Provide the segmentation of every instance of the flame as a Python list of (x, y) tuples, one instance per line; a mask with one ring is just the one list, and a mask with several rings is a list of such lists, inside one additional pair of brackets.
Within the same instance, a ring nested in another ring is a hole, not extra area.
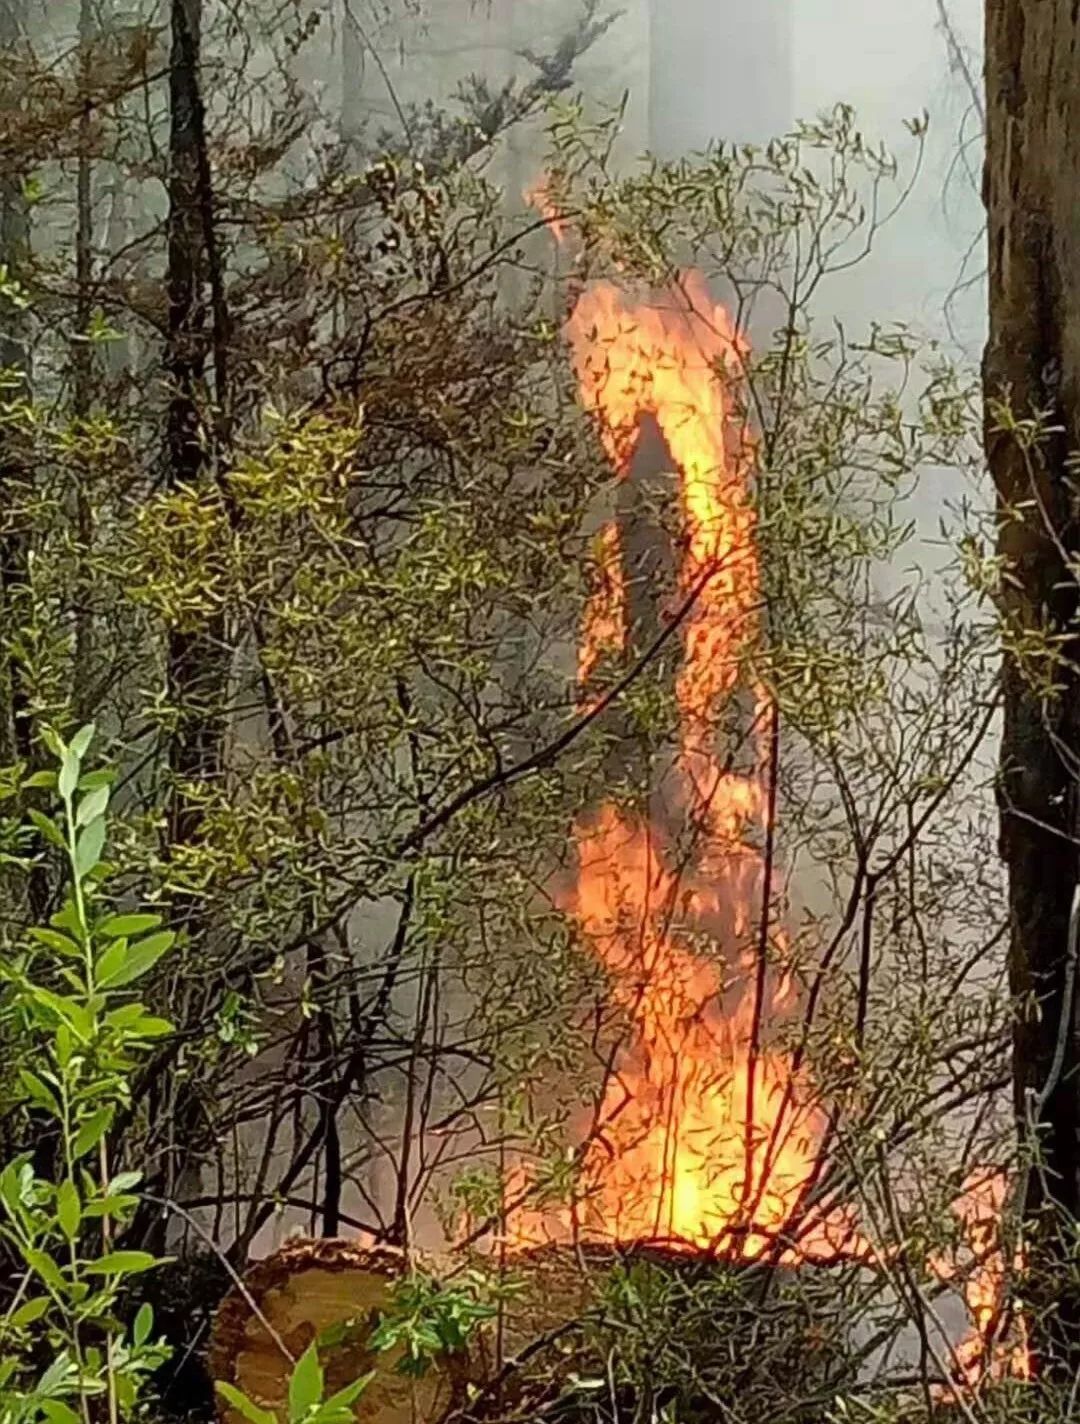
[[(971, 1326), (968, 1334), (953, 1350), (958, 1381), (971, 1390), (987, 1379), (996, 1380), (1007, 1378), (1031, 1379), (1033, 1370), (1024, 1317), (1011, 1311), (1001, 1225), (1009, 1188), (1008, 1175), (1000, 1169), (977, 1169), (970, 1173), (952, 1209), (961, 1226), (963, 1251), (938, 1257), (930, 1261), (931, 1272), (944, 1282), (958, 1281)], [(1023, 1265), (1020, 1254), (1013, 1264), (1018, 1271)]]
[[(828, 1120), (805, 1073), (764, 1043), (765, 1021), (790, 997), (790, 980), (774, 968), (786, 948), (779, 928), (759, 931), (772, 886), (761, 848), (770, 827), (766, 776), (772, 705), (746, 665), (759, 631), (760, 581), (751, 490), (754, 452), (746, 421), (732, 398), (747, 353), (744, 339), (698, 275), (689, 272), (659, 299), (635, 298), (609, 281), (582, 290), (565, 328), (582, 402), (594, 417), (616, 477), (628, 479), (644, 416), (653, 418), (678, 473), (682, 520), (679, 571), (682, 661), (675, 683), (680, 728), (676, 764), (683, 810), (694, 833), (694, 853), (677, 865), (650, 822), (606, 803), (581, 820), (576, 829), (578, 873), (566, 905), (610, 977), (612, 999), (631, 1032), (613, 1064), (595, 1117), (583, 1135), (580, 1199), (560, 1213), (518, 1202), (510, 1213), (510, 1239), (518, 1245), (575, 1237), (621, 1242), (654, 1241), (741, 1259), (832, 1259), (855, 1250), (856, 1234), (847, 1213), (821, 1214), (803, 1205), (820, 1169), (820, 1145)], [(594, 588), (586, 606), (578, 657), (579, 704), (595, 707), (594, 678), (605, 656), (625, 651), (630, 637), (627, 576), (618, 521), (608, 521), (596, 535)], [(720, 756), (718, 726), (741, 687), (749, 690), (753, 714), (740, 771)], [(529, 1180), (519, 1171), (509, 1188), (510, 1198), (526, 1195)]]
[(569, 225), (565, 216), (561, 213), (552, 193), (549, 181), (541, 176), (533, 185), (525, 190), (523, 196), (526, 203), (538, 212), (554, 238), (561, 244), (568, 237)]
[[(861, 1235), (852, 1208), (809, 1206), (821, 1167), (829, 1117), (805, 1068), (766, 1044), (764, 1029), (794, 998), (783, 927), (770, 923), (771, 871), (761, 850), (772, 829), (769, 790), (774, 708), (748, 663), (760, 629), (761, 585), (751, 492), (755, 450), (747, 419), (735, 400), (748, 351), (745, 339), (698, 273), (685, 273), (659, 298), (636, 297), (613, 282), (596, 282), (581, 291), (565, 327), (582, 404), (595, 418), (608, 459), (618, 479), (629, 479), (644, 417), (654, 419), (678, 473), (683, 530), (680, 561), (682, 663), (674, 684), (680, 725), (676, 765), (695, 841), (692, 854), (673, 851), (650, 821), (606, 802), (576, 826), (577, 878), (566, 905), (609, 977), (611, 998), (631, 1030), (610, 1066), (600, 1103), (581, 1135), (579, 1194), (563, 1208), (537, 1204), (536, 1183), (525, 1165), (515, 1166), (507, 1183), (505, 1242), (514, 1249), (557, 1241), (652, 1242), (744, 1261), (768, 1257), (783, 1264), (851, 1259), (880, 1264), (900, 1248), (878, 1251)], [(958, 1388), (972, 1388), (987, 1378), (1032, 1376), (1023, 1318), (1009, 1313), (1000, 1222), (1008, 1179), (992, 1169), (973, 1174), (954, 1208), (963, 1230), (966, 1273), (955, 1255), (929, 1263), (940, 1281), (957, 1282), (973, 1327), (954, 1352)], [(580, 708), (596, 707), (594, 681), (606, 657), (625, 653), (631, 638), (628, 583), (619, 524), (612, 519), (595, 536), (594, 585), (583, 616), (577, 668)], [(719, 751), (719, 727), (741, 689), (752, 707), (748, 767), (737, 771)], [(561, 242), (567, 227), (542, 183), (529, 195)]]
[[(757, 866), (750, 855), (733, 862), (725, 885), (688, 884), (660, 862), (651, 831), (607, 805), (578, 830), (579, 873), (574, 906), (579, 923), (611, 977), (612, 997), (632, 1025), (633, 1037), (609, 1077), (583, 1164), (585, 1195), (578, 1219), (588, 1235), (619, 1241), (657, 1240), (750, 1260), (773, 1251), (794, 1219), (817, 1162), (817, 1145), (826, 1122), (806, 1083), (782, 1056), (751, 1046), (753, 994), (743, 992), (733, 1012), (724, 1012), (728, 985), (716, 961), (681, 947), (671, 926), (679, 903), (698, 923), (720, 915), (726, 892), (737, 907)], [(781, 1246), (778, 1258), (835, 1252), (835, 1240), (802, 1231), (795, 1247)]]

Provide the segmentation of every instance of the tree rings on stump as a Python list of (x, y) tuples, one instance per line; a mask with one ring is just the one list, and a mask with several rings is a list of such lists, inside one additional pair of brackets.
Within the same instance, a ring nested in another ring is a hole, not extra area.
[[(464, 1386), (465, 1362), (457, 1358), (436, 1361), (420, 1379), (400, 1373), (401, 1350), (375, 1352), (369, 1347), (371, 1332), (390, 1300), (394, 1284), (408, 1269), (402, 1252), (384, 1247), (371, 1248), (344, 1240), (296, 1240), (253, 1266), (244, 1278), (244, 1293), (234, 1288), (222, 1303), (215, 1318), (207, 1360), (214, 1379), (230, 1383), (264, 1408), (273, 1410), (284, 1424), (291, 1365), (281, 1346), (296, 1360), (315, 1339), (330, 1334), (318, 1354), (325, 1373), (325, 1397), (372, 1371), (374, 1376), (355, 1405), (355, 1417), (364, 1424), (435, 1424), (453, 1404)], [(218, 1396), (218, 1414), (221, 1424), (245, 1424), (241, 1416)]]

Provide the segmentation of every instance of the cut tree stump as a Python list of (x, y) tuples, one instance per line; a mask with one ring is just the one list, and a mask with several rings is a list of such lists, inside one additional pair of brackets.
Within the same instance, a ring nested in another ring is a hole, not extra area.
[[(694, 1424), (714, 1417), (693, 1383), (703, 1377), (738, 1424), (758, 1424), (763, 1417), (787, 1424), (818, 1424), (820, 1399), (847, 1376), (845, 1332), (827, 1272), (723, 1261), (647, 1243), (622, 1248), (547, 1246), (512, 1254), (505, 1267), (522, 1288), (504, 1302), (500, 1319), (477, 1332), (466, 1355), (445, 1358), (418, 1380), (397, 1371), (400, 1356), (369, 1349), (370, 1331), (407, 1263), (401, 1252), (343, 1241), (293, 1241), (251, 1269), (244, 1283), (265, 1324), (239, 1290), (231, 1292), (217, 1312), (208, 1359), (214, 1377), (232, 1384), (284, 1421), (290, 1365), (273, 1337), (275, 1333), (294, 1359), (327, 1327), (352, 1323), (345, 1338), (320, 1352), (329, 1394), (372, 1370), (376, 1375), (355, 1406), (358, 1424), (538, 1424), (551, 1418), (570, 1424), (595, 1420), (596, 1399), (580, 1381), (602, 1376), (611, 1350), (625, 1351), (640, 1375), (619, 1385), (618, 1412), (633, 1417), (654, 1388), (678, 1400), (682, 1417)], [(244, 1424), (241, 1416), (218, 1400), (220, 1424)], [(621, 1288), (613, 1273), (630, 1272)]]
[[(369, 1347), (370, 1333), (388, 1302), (394, 1284), (406, 1271), (405, 1254), (386, 1247), (369, 1248), (350, 1241), (300, 1239), (254, 1265), (244, 1277), (245, 1294), (234, 1288), (223, 1301), (215, 1317), (207, 1360), (213, 1378), (235, 1386), (264, 1408), (273, 1410), (284, 1424), (291, 1365), (280, 1346), (297, 1359), (317, 1336), (335, 1326), (346, 1327), (343, 1337), (320, 1350), (328, 1395), (374, 1370), (374, 1376), (354, 1408), (359, 1424), (436, 1424), (463, 1394), (468, 1362), (459, 1357), (436, 1362), (421, 1379), (411, 1378), (398, 1371), (402, 1351), (373, 1352)], [(244, 1424), (242, 1417), (218, 1396), (218, 1417), (222, 1424)]]

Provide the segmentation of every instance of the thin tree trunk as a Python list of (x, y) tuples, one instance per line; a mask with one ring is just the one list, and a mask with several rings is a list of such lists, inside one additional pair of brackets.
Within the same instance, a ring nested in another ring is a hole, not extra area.
[[(0, 435), (0, 726), (0, 764), (34, 765), (31, 695), (24, 665), (13, 644), (30, 611), (30, 538), (20, 513), (33, 484), (33, 469), (16, 435), (9, 431)], [(30, 256), (30, 224), (21, 171), (0, 173), (0, 259), (14, 279), (19, 280)], [(7, 302), (0, 321), (0, 368), (18, 375), (20, 389), (10, 392), (8, 397), (30, 399), (32, 392), (32, 365), (26, 316)], [(44, 859), (33, 865), (27, 877), (13, 876), (5, 886), (0, 911), (40, 921), (47, 914), (50, 892), (50, 870)], [(25, 0), (0, 0), (0, 49), (12, 55), (26, 36)]]
[[(170, 389), (167, 419), (168, 484), (173, 488), (198, 486), (219, 473), (226, 390), (225, 349), (227, 338), (218, 308), (221, 278), (213, 242), (213, 216), (200, 77), (202, 0), (173, 0), (170, 76), (170, 165), (168, 247), (168, 335), (165, 364)], [(224, 625), (216, 620), (195, 632), (173, 631), (168, 650), (170, 700), (177, 713), (177, 728), (170, 744), (170, 766), (174, 784), (169, 822), (170, 846), (190, 846), (199, 840), (201, 817), (199, 798), (186, 788), (216, 781), (220, 768), (229, 663)], [(214, 353), (216, 409), (212, 409), (206, 385), (207, 363)], [(187, 918), (194, 907), (183, 906)]]
[[(29, 476), (11, 440), (6, 437), (0, 445), (0, 613), (5, 637), (13, 635), (19, 623), (21, 597), (27, 578), (27, 546), (24, 534), (16, 527), (7, 527), (5, 515), (19, 501), (18, 488)], [(7, 764), (27, 758), (29, 729), (26, 718), (26, 694), (17, 660), (5, 645), (0, 683), (0, 762)], [(0, 173), (0, 260), (15, 279), (19, 275), (28, 243), (29, 231), (26, 206), (22, 194), (22, 175), (14, 172)], [(23, 315), (11, 304), (6, 302), (0, 320), (0, 367), (19, 375), (25, 394), (29, 394), (30, 362)], [(24, 34), (22, 0), (0, 0), (0, 47), (10, 55)]]
[[(986, 451), (998, 498), (1000, 553), (1008, 563), (1003, 603), (1008, 629), (1003, 669), (1004, 719), (999, 785), (1001, 848), (1009, 877), (1011, 987), (1018, 1007), (1013, 1040), (1015, 1108), (1022, 1140), (1035, 1159), (1025, 1178), (1026, 1246), (1030, 1277), (1025, 1287), (1037, 1366), (1046, 1376), (1069, 1375), (1080, 1365), (1080, 1286), (1070, 1262), (1072, 1226), (1080, 1217), (1080, 1062), (1069, 922), (1077, 882), (1077, 776), (1080, 748), (1080, 669), (1077, 665), (1078, 580), (1068, 564), (1078, 547), (1075, 486), (1066, 457), (1080, 445), (1080, 88), (1080, 8), (1070, 0), (988, 0), (986, 11), (987, 156), (983, 190), (988, 212), (990, 329), (983, 367), (987, 400)], [(1018, 419), (1045, 411), (1059, 430), (1033, 451), (995, 427), (994, 401), (1004, 394)], [(1030, 646), (1060, 638), (1056, 693), (1046, 695), (1017, 651), (1017, 639)]]
[[(92, 43), (96, 28), (90, 0), (80, 0), (79, 29), (79, 84), (82, 97), (76, 187), (76, 309), (73, 360), (73, 411), (77, 422), (90, 416), (93, 393), (93, 351), (89, 340), (92, 318), (93, 244), (93, 165), (89, 150), (93, 114), (92, 87)], [(90, 684), (93, 633), (91, 605), (92, 591), (88, 568), (93, 532), (93, 512), (84, 469), (78, 469), (72, 493), (77, 552), (73, 593), (75, 602), (72, 704), (77, 722), (87, 719), (94, 710), (86, 701)]]
[[(209, 488), (220, 479), (227, 429), (228, 387), (227, 354), (228, 335), (222, 274), (214, 227), (213, 199), (200, 73), (202, 0), (171, 0), (170, 105), (167, 267), (168, 326), (164, 365), (169, 391), (166, 425), (167, 483), (171, 487)], [(226, 623), (218, 616), (196, 630), (171, 630), (167, 650), (168, 696), (175, 720), (168, 743), (170, 792), (165, 853), (171, 857), (198, 844), (202, 834), (202, 789), (215, 786), (221, 774), (230, 667)], [(183, 1082), (174, 1091), (167, 1082), (162, 1086), (175, 1122), (170, 1159), (161, 1166), (161, 1195), (184, 1195), (183, 1181), (199, 1168), (205, 1119), (196, 1089)], [(173, 921), (195, 941), (213, 932), (210, 920), (197, 896), (182, 895), (174, 900)], [(162, 1222), (145, 1237), (153, 1249), (162, 1249)], [(213, 397), (207, 387), (207, 373), (213, 360)]]

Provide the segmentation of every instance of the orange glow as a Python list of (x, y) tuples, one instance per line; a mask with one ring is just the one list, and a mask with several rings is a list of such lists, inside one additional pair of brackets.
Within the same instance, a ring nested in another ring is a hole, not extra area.
[[(582, 403), (593, 416), (616, 477), (628, 479), (644, 416), (653, 418), (679, 476), (682, 526), (678, 548), (682, 662), (674, 684), (680, 727), (675, 772), (692, 847), (675, 855), (651, 824), (606, 803), (578, 823), (576, 884), (565, 905), (610, 977), (612, 997), (630, 1031), (612, 1066), (594, 1119), (582, 1132), (581, 1197), (561, 1213), (521, 1205), (511, 1212), (510, 1239), (517, 1246), (574, 1237), (615, 1242), (656, 1241), (739, 1259), (830, 1259), (862, 1249), (847, 1213), (815, 1214), (802, 1206), (817, 1173), (826, 1116), (806, 1075), (764, 1042), (769, 1018), (789, 995), (780, 930), (759, 934), (770, 890), (762, 848), (768, 827), (765, 729), (773, 710), (747, 663), (759, 630), (760, 580), (750, 488), (754, 453), (745, 420), (732, 401), (747, 348), (724, 309), (712, 301), (702, 279), (689, 273), (661, 301), (635, 300), (609, 281), (584, 290), (566, 326)], [(619, 525), (611, 521), (597, 537), (597, 584), (585, 610), (578, 660), (580, 705), (596, 705), (590, 684), (603, 654), (624, 652), (629, 637), (626, 569)], [(722, 755), (720, 723), (739, 689), (746, 689), (752, 717), (737, 758)], [(526, 1178), (517, 1176), (507, 1200), (520, 1196)]]
[(962, 1226), (963, 1250), (931, 1261), (931, 1270), (941, 1281), (957, 1281), (972, 1325), (969, 1333), (954, 1350), (959, 1381), (972, 1388), (984, 1380), (1010, 1377), (1030, 1379), (1032, 1370), (1023, 1317), (1008, 1313), (1006, 1260), (1001, 1241), (1001, 1222), (1008, 1191), (1008, 1178), (1003, 1171), (993, 1169), (972, 1171), (952, 1209)]
[[(577, 1220), (586, 1235), (618, 1241), (659, 1240), (749, 1260), (771, 1252), (794, 1220), (804, 1191), (814, 1174), (817, 1145), (825, 1123), (807, 1082), (797, 1079), (786, 1059), (763, 1049), (751, 1052), (753, 994), (741, 983), (726, 984), (718, 962), (679, 945), (674, 927), (680, 908), (699, 925), (722, 916), (726, 897), (738, 904), (759, 868), (750, 854), (730, 858), (726, 882), (712, 885), (673, 875), (659, 860), (651, 832), (608, 805), (579, 830), (579, 872), (574, 909), (580, 926), (611, 976), (612, 995), (634, 1032), (609, 1078), (583, 1165), (584, 1195)], [(778, 1259), (835, 1253), (838, 1242), (849, 1234), (846, 1222), (800, 1228), (798, 1243), (778, 1247)], [(724, 1009), (732, 990), (737, 1001), (733, 1010)]]
[[(530, 1171), (519, 1164), (506, 1185), (507, 1244), (513, 1249), (555, 1242), (659, 1243), (739, 1261), (771, 1257), (782, 1264), (847, 1259), (883, 1263), (901, 1248), (876, 1251), (859, 1231), (853, 1209), (807, 1207), (822, 1161), (829, 1116), (806, 1069), (770, 1045), (768, 1030), (795, 999), (794, 979), (764, 849), (769, 841), (772, 705), (752, 668), (762, 596), (753, 502), (754, 442), (737, 399), (748, 349), (744, 338), (698, 274), (688, 272), (659, 297), (600, 280), (581, 291), (565, 328), (582, 405), (593, 416), (615, 479), (628, 481), (645, 418), (655, 422), (678, 476), (682, 531), (677, 550), (682, 659), (674, 687), (679, 716), (675, 805), (693, 835), (676, 845), (672, 832), (609, 801), (578, 820), (576, 881), (563, 903), (608, 976), (611, 1002), (627, 1027), (590, 1120), (580, 1124), (578, 1196), (557, 1209), (533, 1198)], [(954, 1208), (963, 1226), (963, 1250), (930, 1264), (939, 1281), (956, 1284), (972, 1320), (971, 1334), (955, 1350), (956, 1386), (1032, 1372), (1022, 1318), (1009, 1317), (1000, 1223), (1007, 1182), (1001, 1173), (985, 1171), (972, 1177)], [(594, 682), (604, 657), (625, 655), (632, 639), (626, 558), (619, 522), (602, 525), (594, 549), (595, 582), (584, 612), (577, 662), (579, 708), (596, 707)], [(565, 227), (542, 184), (529, 195), (561, 240)], [(728, 727), (741, 694), (742, 745), (733, 748)]]
[(536, 209), (557, 241), (563, 242), (567, 236), (568, 226), (566, 219), (560, 213), (552, 197), (547, 181), (541, 177), (532, 187), (525, 190), (523, 196), (526, 203)]
[[(663, 303), (628, 301), (613, 283), (599, 282), (583, 292), (566, 326), (583, 405), (596, 415), (607, 456), (620, 476), (627, 476), (644, 416), (653, 416), (680, 476), (685, 531), (680, 570), (681, 591), (688, 597), (699, 590), (682, 628), (685, 655), (675, 691), (681, 712), (682, 767), (701, 808), (710, 807), (719, 833), (727, 844), (738, 842), (743, 824), (761, 819), (761, 779), (724, 776), (716, 757), (716, 722), (738, 685), (744, 660), (756, 634), (760, 594), (753, 511), (749, 497), (752, 446), (745, 425), (726, 404), (725, 394), (742, 369), (746, 347), (723, 307), (711, 301), (701, 277), (689, 273)], [(587, 619), (584, 646), (592, 646)]]

